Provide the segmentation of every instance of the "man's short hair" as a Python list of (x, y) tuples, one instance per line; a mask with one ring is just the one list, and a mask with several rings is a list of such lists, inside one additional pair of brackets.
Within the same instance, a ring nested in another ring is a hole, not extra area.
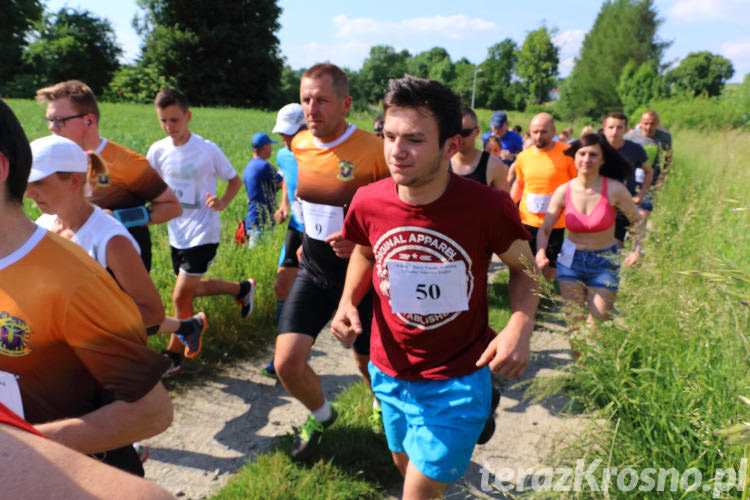
[(619, 120), (624, 120), (625, 122), (626, 127), (627, 125), (628, 119), (626, 115), (622, 112), (612, 112), (614, 113), (610, 113), (605, 119), (605, 123), (607, 119), (612, 118)]
[(154, 102), (156, 107), (163, 109), (173, 105), (178, 105), (185, 113), (189, 108), (189, 103), (185, 95), (177, 89), (169, 88), (164, 88), (157, 94)]
[(349, 96), (349, 92), (348, 79), (345, 72), (337, 66), (330, 63), (319, 63), (306, 70), (301, 78), (318, 79), (327, 74), (331, 78), (334, 91), (339, 98), (344, 98)]
[(93, 114), (96, 118), (98, 124), (100, 117), (100, 113), (96, 99), (93, 92), (89, 86), (82, 82), (77, 80), (70, 80), (37, 90), (36, 95), (37, 101), (41, 104), (64, 98), (69, 98), (75, 109), (80, 113)]
[(403, 78), (389, 80), (389, 89), (384, 98), (384, 110), (386, 114), (390, 107), (418, 108), (425, 108), (434, 116), (437, 122), (439, 135), (439, 143), (441, 148), (448, 138), (461, 134), (461, 102), (459, 96), (438, 81), (422, 79), (406, 74)]
[(468, 115), (471, 119), (475, 127), (478, 125), (478, 118), (474, 110), (468, 107), (462, 106), (461, 109), (461, 115), (462, 119)]
[(7, 158), (9, 165), (9, 174), (4, 184), (7, 186), (8, 197), (10, 200), (22, 205), (32, 162), (32, 155), (28, 139), (14, 113), (4, 101), (0, 99), (0, 153)]

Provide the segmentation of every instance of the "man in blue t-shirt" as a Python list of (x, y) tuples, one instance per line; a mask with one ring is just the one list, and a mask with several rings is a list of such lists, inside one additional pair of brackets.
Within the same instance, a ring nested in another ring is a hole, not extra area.
[(509, 129), (508, 120), (506, 113), (502, 111), (497, 111), (493, 113), (490, 122), (491, 132), (485, 132), (482, 136), (482, 144), (484, 148), (488, 138), (493, 135), (499, 138), (502, 146), (500, 157), (505, 164), (509, 166), (514, 162), (517, 154), (523, 151), (523, 138), (517, 133)]
[(248, 209), (245, 224), (248, 235), (249, 246), (253, 246), (262, 233), (265, 226), (269, 223), (273, 224), (272, 215), (276, 208), (276, 191), (282, 181), (281, 175), (275, 170), (267, 160), (271, 154), (272, 144), (278, 142), (269, 138), (265, 133), (259, 132), (254, 135), (252, 139), (253, 157), (247, 165), (243, 173), (243, 180), (246, 188), (248, 199)]

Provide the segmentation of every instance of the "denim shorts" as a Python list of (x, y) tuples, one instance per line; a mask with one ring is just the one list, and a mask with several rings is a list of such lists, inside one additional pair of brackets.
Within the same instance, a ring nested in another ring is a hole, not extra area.
[(386, 375), (370, 361), (369, 367), (373, 392), (381, 402), (383, 422), (389, 449), (394, 452), (404, 452), (420, 472), (437, 481), (452, 482), (462, 477), (470, 461), (474, 447), (489, 415), (491, 403), (491, 380), (489, 370), (487, 366), (467, 375), (444, 380), (405, 381)]
[(618, 244), (614, 244), (613, 246), (599, 250), (576, 250), (570, 267), (564, 266), (558, 258), (557, 269), (557, 280), (564, 281), (580, 282), (590, 288), (602, 288), (612, 291), (617, 291), (619, 283), (620, 260)]

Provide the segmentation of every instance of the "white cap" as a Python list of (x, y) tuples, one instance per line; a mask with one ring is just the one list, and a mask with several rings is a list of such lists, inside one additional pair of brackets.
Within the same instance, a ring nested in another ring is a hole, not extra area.
[(35, 182), (57, 172), (79, 172), (84, 173), (88, 171), (88, 155), (73, 141), (58, 135), (51, 135), (30, 142), (33, 160), (28, 182)]
[(279, 133), (289, 135), (295, 135), (305, 123), (304, 113), (301, 105), (297, 103), (292, 103), (286, 105), (279, 110), (274, 128), (273, 127), (272, 133)]

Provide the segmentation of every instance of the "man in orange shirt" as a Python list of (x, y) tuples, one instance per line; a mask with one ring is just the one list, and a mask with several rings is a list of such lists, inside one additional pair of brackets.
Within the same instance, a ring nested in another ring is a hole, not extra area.
[[(74, 141), (85, 151), (93, 150), (106, 162), (108, 170), (108, 178), (93, 190), (91, 201), (102, 208), (112, 210), (115, 217), (126, 225), (140, 247), (142, 259), (147, 270), (151, 269), (151, 240), (148, 225), (162, 223), (181, 215), (182, 208), (177, 197), (143, 156), (100, 136), (98, 129), (100, 113), (93, 91), (85, 84), (75, 79), (37, 90), (37, 100), (47, 105), (45, 118), (49, 123), (49, 131)], [(139, 212), (143, 215), (138, 222), (133, 218), (126, 219), (125, 215)]]
[(109, 274), (79, 246), (32, 223), (24, 214), (22, 201), (32, 161), (30, 147), (18, 121), (6, 104), (0, 101), (0, 375), (2, 379), (0, 399), (14, 403), (15, 411), (48, 437), (84, 454), (102, 454), (101, 461), (143, 476), (143, 469), (131, 443), (160, 433), (170, 425), (172, 417), (171, 401), (160, 380), (169, 362), (148, 348), (141, 316), (135, 304), (117, 285)]
[[(539, 113), (531, 120), (529, 131), (534, 142), (534, 146), (520, 153), (517, 158), (515, 166), (516, 179), (511, 190), (511, 195), (518, 204), (522, 222), (531, 235), (530, 242), (532, 253), (536, 254), (536, 233), (543, 223), (549, 201), (556, 188), (576, 176), (577, 172), (572, 158), (563, 154), (569, 145), (553, 140), (556, 132), (553, 117), (547, 113)], [(556, 278), (556, 260), (564, 239), (564, 216), (561, 217), (552, 232), (546, 252), (551, 264), (544, 271), (545, 277), (550, 280)]]
[[(285, 302), (280, 316), (274, 363), (277, 374), (287, 391), (305, 405), (311, 413), (294, 440), (292, 451), (293, 458), (306, 458), (313, 454), (325, 429), (335, 421), (337, 415), (324, 396), (319, 379), (307, 361), (312, 346), (321, 329), (328, 323), (336, 309), (343, 289), (348, 260), (355, 243), (343, 239), (343, 223), (346, 210), (357, 188), (389, 175), (383, 152), (383, 142), (375, 136), (347, 122), (346, 118), (351, 102), (346, 74), (333, 64), (318, 64), (307, 70), (301, 79), (300, 90), (301, 103), (308, 127), (293, 138), (291, 148), (298, 165), (297, 195), (301, 203), (304, 222), (303, 252), (297, 275)], [(367, 331), (353, 346), (355, 361), (364, 379), (369, 382), (369, 321), (363, 318)], [(369, 293), (360, 306), (364, 318), (372, 318), (372, 297)], [(380, 422), (380, 403), (373, 401), (373, 416)]]

